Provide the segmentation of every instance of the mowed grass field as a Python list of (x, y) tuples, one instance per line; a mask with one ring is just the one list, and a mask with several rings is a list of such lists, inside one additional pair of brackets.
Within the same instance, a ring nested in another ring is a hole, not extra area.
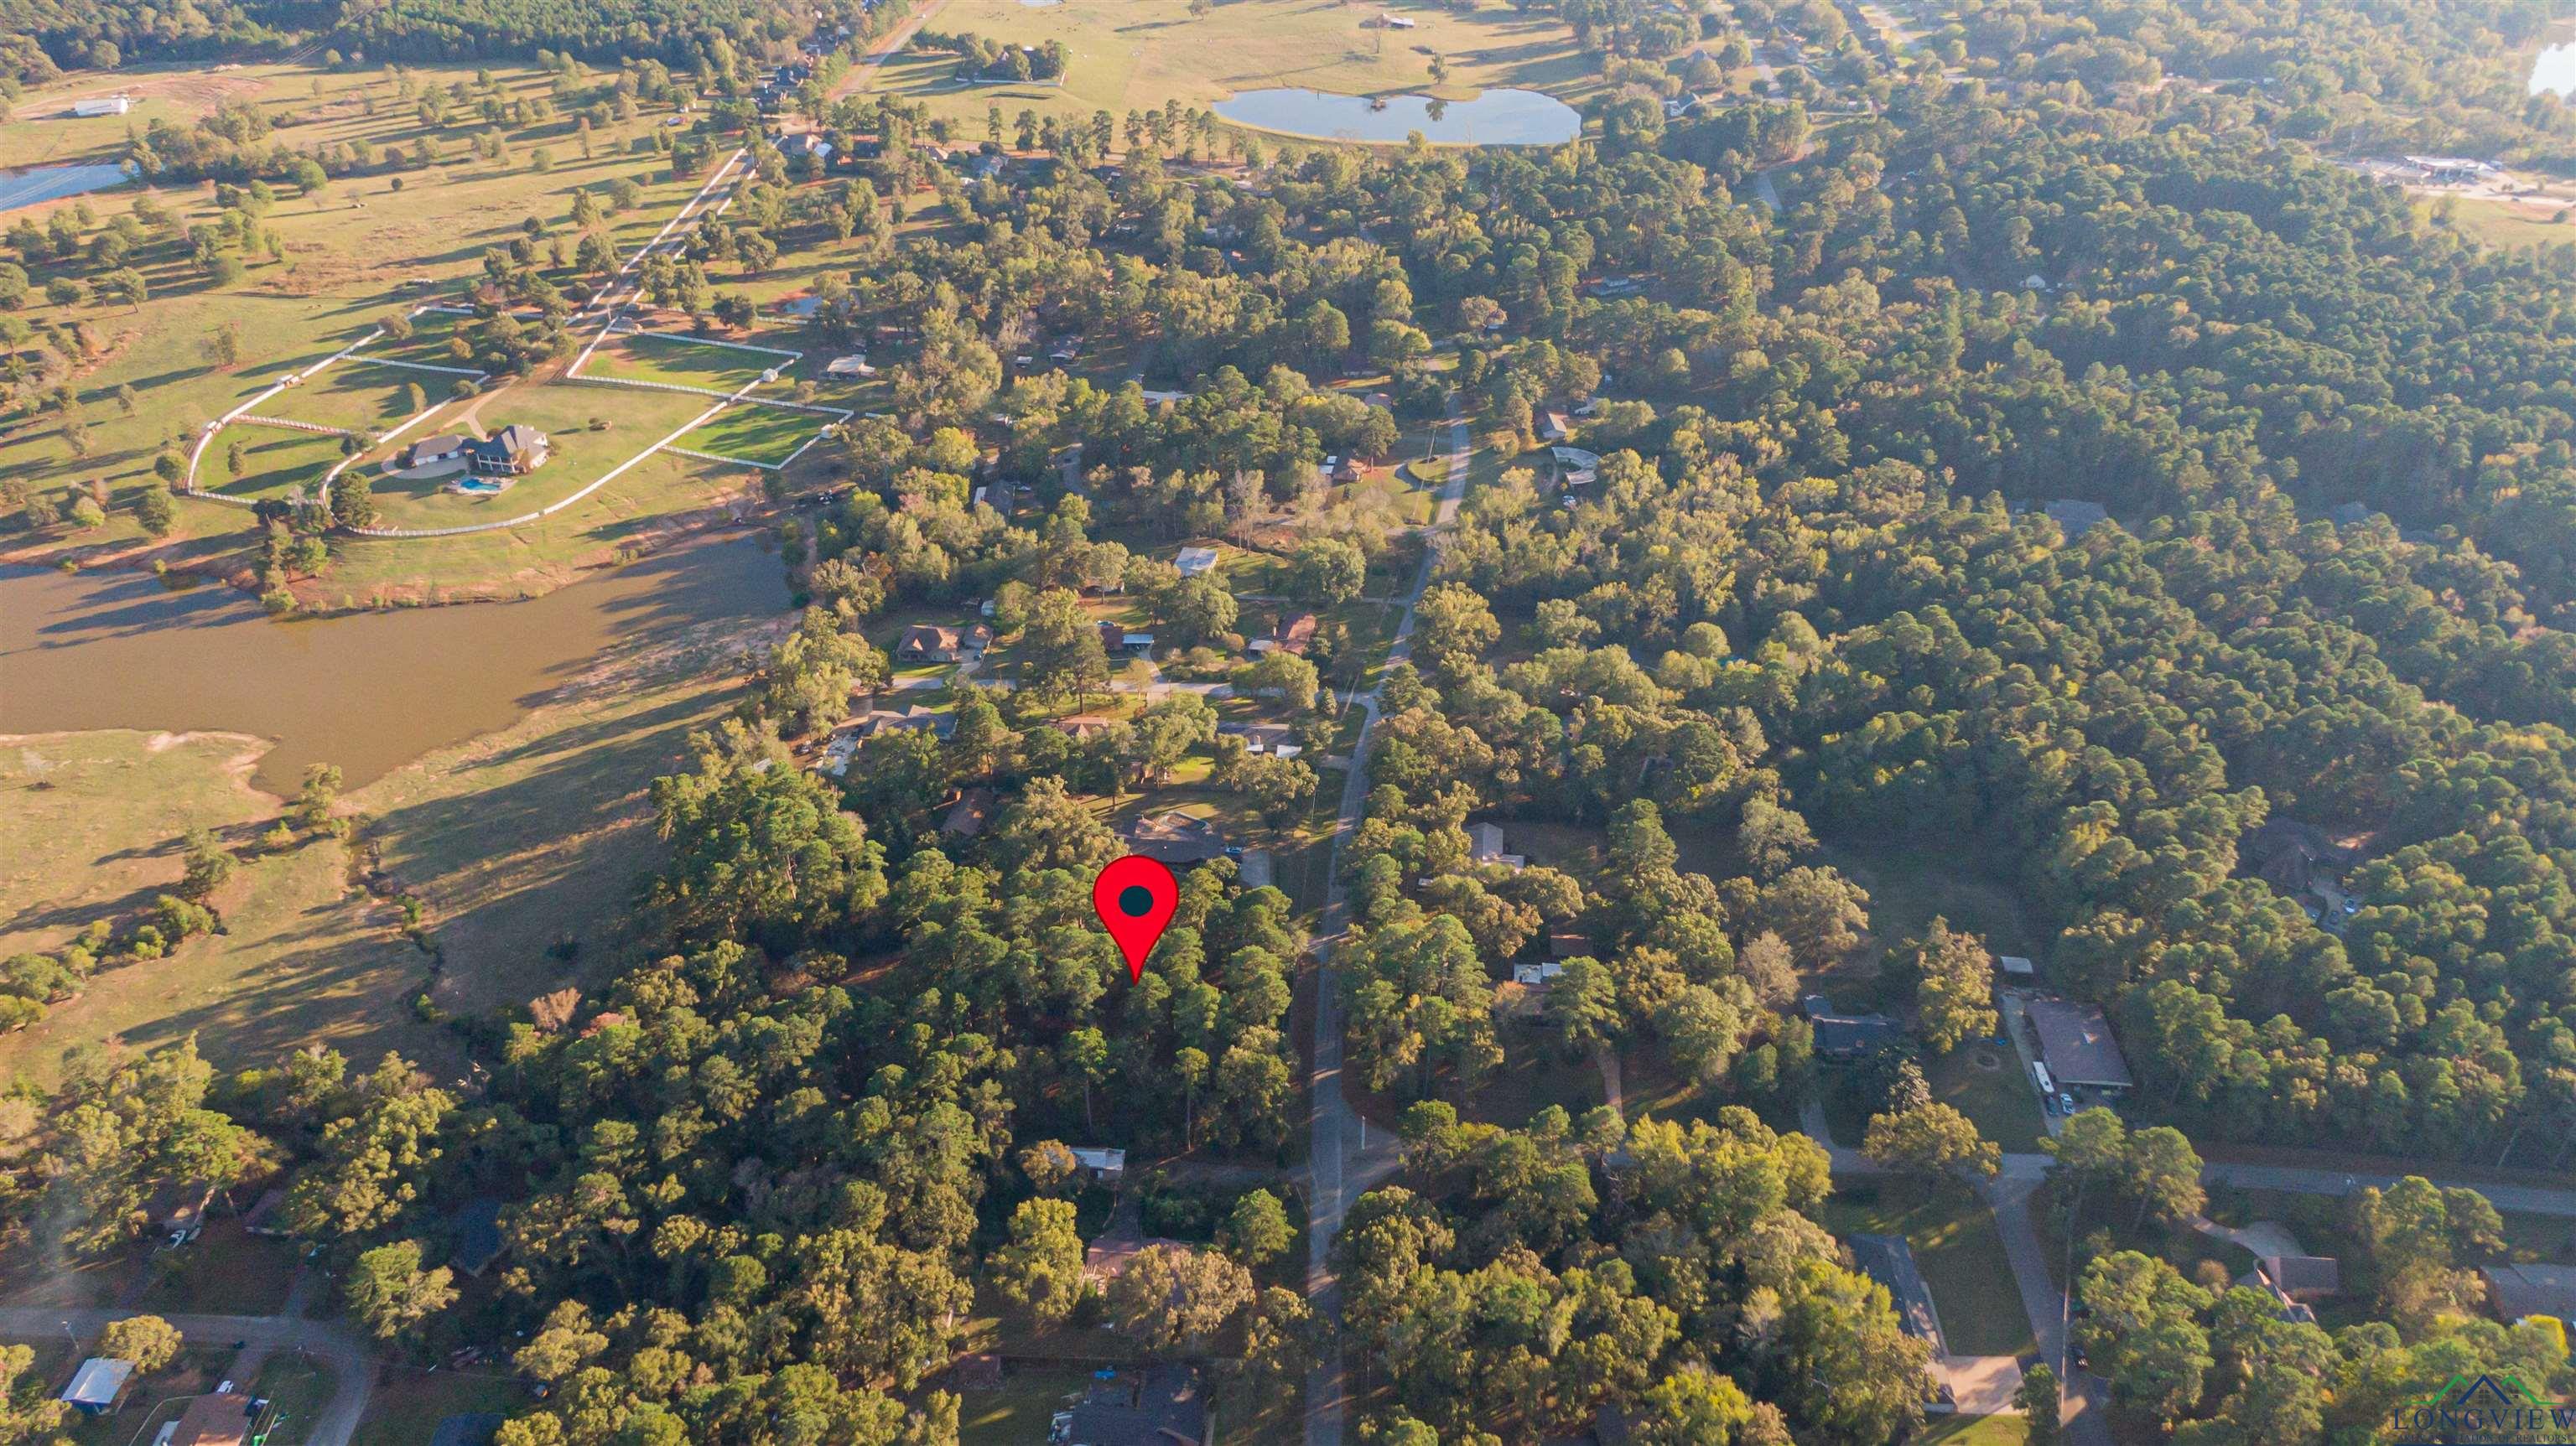
[[(1014, 0), (947, 0), (929, 28), (1034, 46), (1061, 40), (1072, 56), (1062, 85), (958, 85), (953, 54), (907, 52), (875, 71), (870, 87), (921, 102), (981, 138), (987, 105), (999, 105), (1008, 123), (1020, 110), (1087, 119), (1098, 109), (1122, 119), (1131, 110), (1159, 109), (1168, 101), (1202, 108), (1239, 91), (1293, 85), (1346, 94), (1417, 93), (1463, 100), (1491, 87), (1533, 88), (1573, 101), (1599, 85), (1598, 69), (1581, 51), (1568, 27), (1554, 18), (1492, 5), (1469, 13), (1399, 3), (1384, 9), (1417, 22), (1411, 31), (1361, 27), (1381, 9), (1327, 0), (1220, 0), (1204, 19), (1191, 17), (1187, 0), (1074, 0), (1039, 8)], [(1434, 53), (1445, 59), (1451, 72), (1445, 84), (1433, 85), (1428, 68)]]
[[(310, 492), (341, 458), (341, 437), (237, 421), (218, 433), (199, 461), (198, 485), (203, 490), (252, 500), (283, 499), (297, 485)], [(242, 447), (242, 470), (236, 477), (231, 470), (232, 449), (237, 442)]]
[[(609, 219), (612, 236), (627, 254), (650, 238), (703, 181), (671, 176), (664, 158), (627, 149), (661, 123), (660, 108), (597, 130), (584, 159), (570, 111), (504, 132), (504, 160), (475, 159), (469, 140), (487, 127), (475, 106), (455, 107), (447, 127), (424, 127), (412, 102), (398, 101), (379, 69), (346, 72), (257, 64), (220, 72), (142, 70), (72, 78), (27, 92), (0, 126), (0, 153), (17, 162), (113, 159), (128, 132), (155, 117), (186, 121), (233, 100), (257, 106), (275, 127), (270, 139), (297, 149), (360, 141), (410, 154), (425, 139), (440, 158), (431, 167), (337, 178), (311, 197), (286, 187), (261, 222), (283, 241), (284, 261), (251, 255), (244, 279), (220, 290), (191, 264), (184, 234), (157, 234), (130, 259), (152, 290), (141, 308), (92, 300), (61, 307), (45, 301), (41, 283), (18, 317), (36, 326), (82, 324), (97, 348), (76, 384), (90, 449), (76, 458), (57, 424), (22, 429), (0, 439), (0, 477), (48, 491), (97, 479), (111, 487), (110, 521), (86, 532), (61, 529), (11, 540), (15, 556), (44, 563), (65, 551), (151, 549), (174, 566), (233, 558), (259, 536), (248, 512), (181, 501), (177, 532), (155, 544), (133, 519), (132, 503), (150, 483), (153, 456), (276, 379), (346, 346), (379, 322), (478, 273), (484, 249), (513, 239), (529, 216), (566, 238), (573, 194), (628, 179), (642, 188), (639, 204)], [(421, 542), (400, 566), (352, 568), (349, 577), (297, 584), (311, 602), (343, 587), (515, 595), (614, 554), (617, 540), (567, 526), (504, 548)], [(183, 228), (219, 220), (212, 186), (163, 185), (150, 194)], [(457, 318), (423, 315), (411, 343), (378, 342), (379, 351), (446, 365), (445, 340)], [(85, 203), (101, 224), (131, 210), (140, 189), (131, 186), (18, 211), (41, 222), (54, 210)], [(128, 118), (58, 120), (74, 97), (119, 88), (138, 98)], [(550, 78), (525, 67), (495, 69), (508, 96), (532, 100), (548, 94)], [(410, 70), (422, 88), (474, 83), (475, 67), (426, 65)], [(372, 367), (390, 392), (416, 376), (433, 401), (451, 390), (436, 374)], [(233, 332), (240, 361), (220, 367), (204, 348), (218, 329)], [(688, 507), (703, 499), (668, 490), (632, 502)], [(532, 165), (536, 147), (550, 151), (549, 169)], [(119, 406), (119, 389), (131, 388), (135, 410)], [(290, 394), (279, 406), (316, 403)]]
[(454, 378), (371, 363), (357, 356), (338, 361), (255, 407), (255, 414), (376, 434), (391, 429), (416, 412), (410, 400), (414, 387), (426, 405), (452, 396)]
[(709, 423), (683, 436), (676, 445), (714, 455), (770, 464), (782, 464), (834, 420), (823, 414), (740, 402), (728, 407)]
[(599, 346), (581, 372), (586, 376), (658, 382), (729, 392), (761, 383), (766, 372), (778, 368), (782, 384), (792, 375), (796, 359), (705, 344), (688, 338), (649, 333), (620, 334)]
[[(549, 461), (503, 492), (484, 496), (447, 491), (448, 478), (412, 481), (376, 472), (370, 482), (383, 527), (430, 529), (517, 518), (539, 510), (574, 493), (622, 465), (706, 409), (707, 400), (680, 394), (564, 383), (519, 382), (480, 398), (472, 408), (449, 407), (382, 453), (390, 456), (419, 434), (461, 429), (470, 414), (486, 436), (514, 423), (530, 426), (550, 437)], [(619, 480), (651, 467), (688, 461), (656, 455), (626, 472)]]

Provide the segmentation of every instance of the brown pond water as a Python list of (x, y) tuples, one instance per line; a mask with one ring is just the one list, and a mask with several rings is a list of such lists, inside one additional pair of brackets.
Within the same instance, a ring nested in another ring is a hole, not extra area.
[(150, 574), (126, 569), (81, 573), (0, 568), (0, 734), (105, 729), (230, 731), (274, 739), (253, 781), (273, 793), (292, 793), (310, 762), (336, 763), (353, 789), (439, 747), (508, 726), (614, 642), (651, 637), (730, 616), (754, 622), (788, 604), (781, 562), (746, 537), (680, 546), (526, 602), (469, 604), (289, 621), (272, 620), (246, 595), (216, 584), (175, 591)]

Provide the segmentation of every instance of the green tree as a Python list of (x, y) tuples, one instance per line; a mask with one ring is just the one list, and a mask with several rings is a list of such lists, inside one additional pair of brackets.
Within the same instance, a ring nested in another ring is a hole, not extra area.
[(1951, 1105), (1935, 1102), (1873, 1116), (1868, 1123), (1862, 1153), (1884, 1168), (1920, 1177), (1992, 1176), (2000, 1169), (2000, 1146), (1983, 1139), (1973, 1122)]
[(112, 1321), (102, 1329), (96, 1353), (104, 1358), (134, 1362), (137, 1375), (155, 1375), (175, 1360), (184, 1343), (183, 1334), (160, 1316), (145, 1314)]
[(1026, 1309), (1043, 1328), (1069, 1316), (1082, 1293), (1085, 1249), (1075, 1225), (1075, 1207), (1071, 1201), (1040, 1198), (1020, 1202), (1010, 1219), (1010, 1239), (993, 1257), (995, 1283), (1006, 1298)]
[(1267, 1190), (1256, 1189), (1240, 1196), (1217, 1232), (1220, 1246), (1231, 1258), (1250, 1269), (1257, 1269), (1286, 1253), (1295, 1236), (1281, 1201)]
[(349, 1309), (378, 1340), (390, 1340), (417, 1331), (425, 1321), (457, 1300), (449, 1266), (422, 1270), (423, 1251), (418, 1241), (402, 1240), (359, 1254), (343, 1286)]

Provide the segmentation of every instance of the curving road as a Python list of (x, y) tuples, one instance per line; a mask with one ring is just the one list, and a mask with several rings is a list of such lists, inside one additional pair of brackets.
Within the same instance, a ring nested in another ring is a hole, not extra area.
[[(1385, 1132), (1370, 1141), (1365, 1122), (1349, 1105), (1341, 1084), (1343, 1021), (1333, 955), (1349, 925), (1347, 894), (1340, 880), (1343, 846), (1360, 821), (1365, 804), (1367, 755), (1379, 708), (1379, 690), (1374, 687), (1350, 699), (1364, 714), (1362, 730), (1349, 764), (1331, 854), (1329, 879), (1317, 945), (1316, 1006), (1309, 1074), (1310, 1138), (1308, 1173), (1309, 1231), (1308, 1298), (1318, 1317), (1336, 1317), (1340, 1298), (1328, 1255), (1352, 1200), (1393, 1173), (1400, 1163), (1397, 1142)], [(1465, 491), (1470, 451), (1466, 422), (1453, 397), (1449, 411), (1450, 445), (1448, 474), (1430, 530), (1421, 572), (1405, 603), (1388, 656), (1388, 666), (1409, 659), (1418, 603), (1433, 577), (1445, 533), (1453, 524)], [(1336, 1332), (1308, 1380), (1305, 1438), (1309, 1446), (1341, 1446), (1347, 1391), (1342, 1348)]]
[[(373, 1382), (373, 1363), (360, 1336), (341, 1323), (284, 1316), (165, 1314), (161, 1317), (195, 1343), (244, 1341), (246, 1359), (286, 1350), (302, 1352), (330, 1367), (338, 1384), (329, 1402), (304, 1438), (308, 1446), (348, 1446), (366, 1409)], [(57, 1309), (0, 1307), (0, 1337), (34, 1340), (58, 1338), (68, 1331), (84, 1338), (94, 1338), (112, 1321), (152, 1312), (123, 1309)]]

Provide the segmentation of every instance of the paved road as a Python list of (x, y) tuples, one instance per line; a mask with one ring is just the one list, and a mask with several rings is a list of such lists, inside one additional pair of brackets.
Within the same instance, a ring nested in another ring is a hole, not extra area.
[[(262, 1352), (301, 1351), (329, 1366), (338, 1381), (336, 1391), (305, 1439), (309, 1446), (348, 1446), (365, 1411), (372, 1385), (373, 1365), (359, 1336), (339, 1323), (293, 1317), (173, 1314), (162, 1317), (197, 1344), (245, 1341), (244, 1359), (256, 1360)], [(110, 1322), (146, 1312), (123, 1310), (16, 1308), (0, 1308), (0, 1336), (31, 1340), (60, 1338), (67, 1329), (86, 1340), (95, 1338)]]
[[(1359, 823), (1367, 795), (1366, 762), (1380, 704), (1376, 687), (1350, 700), (1364, 712), (1363, 727), (1348, 768), (1330, 860), (1331, 870), (1317, 948), (1316, 1009), (1309, 1074), (1310, 1116), (1308, 1297), (1319, 1317), (1337, 1315), (1339, 1296), (1328, 1254), (1352, 1200), (1394, 1172), (1399, 1162), (1396, 1142), (1384, 1132), (1369, 1140), (1365, 1123), (1348, 1104), (1341, 1085), (1343, 1026), (1333, 954), (1349, 924), (1346, 892), (1340, 880), (1342, 848)], [(1450, 411), (1449, 476), (1440, 496), (1421, 573), (1405, 602), (1389, 653), (1389, 665), (1408, 659), (1418, 604), (1436, 568), (1443, 536), (1452, 525), (1465, 491), (1470, 450), (1465, 420), (1453, 400)], [(1342, 1348), (1337, 1334), (1308, 1378), (1306, 1446), (1341, 1446), (1346, 1394)]]

